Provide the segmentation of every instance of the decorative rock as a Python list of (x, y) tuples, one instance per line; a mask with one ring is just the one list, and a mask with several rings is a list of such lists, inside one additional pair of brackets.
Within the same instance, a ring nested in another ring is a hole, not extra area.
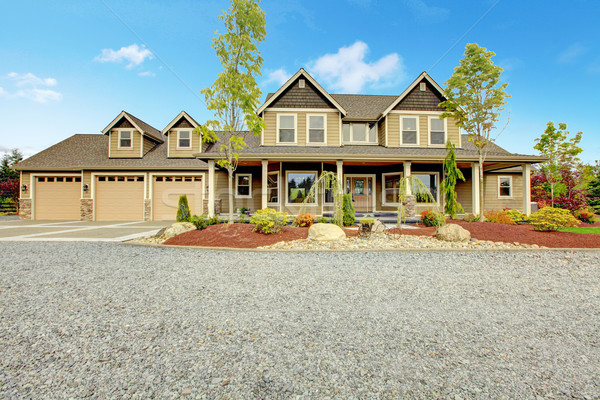
[(308, 234), (308, 239), (318, 241), (336, 241), (341, 240), (346, 238), (345, 232), (338, 226), (334, 224), (324, 223), (317, 223), (312, 225), (309, 229)]
[(173, 224), (162, 233), (161, 239), (166, 240), (173, 237), (186, 232), (196, 230), (196, 226), (190, 222), (179, 222)]
[(456, 224), (448, 224), (437, 228), (436, 233), (436, 238), (440, 240), (448, 241), (453, 242), (458, 242), (469, 241), (471, 237), (470, 232), (460, 226)]
[(384, 224), (378, 219), (376, 219), (372, 226), (371, 231), (374, 233), (381, 233), (385, 232), (386, 228), (385, 224)]

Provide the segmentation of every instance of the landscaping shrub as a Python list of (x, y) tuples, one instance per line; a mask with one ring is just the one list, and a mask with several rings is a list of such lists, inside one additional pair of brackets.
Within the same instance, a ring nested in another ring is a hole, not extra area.
[(317, 218), (316, 221), (318, 223), (327, 223), (329, 222), (327, 218), (322, 216), (322, 217)]
[(437, 226), (441, 226), (445, 224), (446, 219), (444, 215), (438, 212), (430, 210), (426, 210), (421, 213), (421, 220), (424, 225), (428, 227)]
[(562, 228), (569, 227), (576, 227), (579, 223), (577, 219), (573, 216), (569, 210), (549, 207), (545, 207), (530, 216), (529, 222), (536, 231), (556, 231)]
[(250, 222), (255, 225), (253, 231), (266, 234), (270, 234), (279, 232), (283, 226), (289, 224), (289, 215), (286, 213), (277, 211), (270, 208), (264, 208), (266, 209), (257, 210), (255, 214), (251, 217)]
[(585, 223), (592, 224), (595, 222), (595, 217), (594, 213), (593, 213), (587, 209), (581, 209), (574, 212), (574, 216), (579, 220)]
[(310, 227), (315, 221), (315, 215), (309, 213), (305, 213), (303, 214), (299, 214), (296, 218), (294, 222), (294, 225), (300, 227)]
[(343, 197), (343, 204), (342, 208), (343, 214), (343, 222), (342, 220), (344, 226), (350, 226), (354, 225), (355, 221), (355, 210), (352, 201), (352, 194), (345, 194)]
[(176, 217), (176, 221), (179, 222), (190, 222), (191, 218), (191, 215), (188, 203), (187, 195), (183, 195), (179, 197), (178, 209)]

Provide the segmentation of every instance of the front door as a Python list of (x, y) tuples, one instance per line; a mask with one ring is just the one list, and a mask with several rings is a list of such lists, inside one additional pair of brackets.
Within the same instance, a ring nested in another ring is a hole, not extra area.
[(373, 210), (372, 193), (372, 178), (368, 177), (349, 177), (347, 180), (347, 187), (352, 197), (354, 207), (357, 212), (368, 212)]

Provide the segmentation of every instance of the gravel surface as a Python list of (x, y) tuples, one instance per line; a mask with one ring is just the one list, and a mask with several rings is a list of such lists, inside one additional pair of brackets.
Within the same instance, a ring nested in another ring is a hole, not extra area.
[(0, 242), (3, 263), (0, 272), (0, 398), (88, 398), (327, 399), (418, 399), (557, 398), (599, 399), (600, 387), (600, 252), (507, 252), (255, 253), (150, 248), (106, 243)]

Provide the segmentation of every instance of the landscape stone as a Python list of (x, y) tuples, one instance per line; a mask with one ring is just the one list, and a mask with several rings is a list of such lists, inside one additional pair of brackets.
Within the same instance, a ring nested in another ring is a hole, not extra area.
[(460, 226), (456, 224), (447, 224), (437, 228), (436, 233), (436, 239), (453, 242), (460, 242), (469, 241), (471, 238), (470, 232)]
[(309, 229), (308, 234), (308, 239), (318, 241), (336, 241), (345, 239), (346, 235), (344, 231), (338, 226), (334, 224), (326, 223), (317, 223), (312, 225)]

